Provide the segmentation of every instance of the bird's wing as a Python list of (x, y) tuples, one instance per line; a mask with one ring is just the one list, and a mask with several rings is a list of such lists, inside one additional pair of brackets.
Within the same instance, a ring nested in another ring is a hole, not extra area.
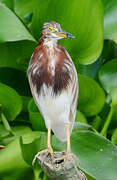
[(71, 123), (71, 124), (73, 123), (75, 119), (77, 106), (78, 96), (78, 89), (79, 91), (78, 82), (78, 75), (74, 64), (70, 56), (66, 50), (65, 52), (66, 54), (69, 59), (69, 61), (67, 62), (70, 68), (70, 73), (72, 82), (71, 80), (71, 87), (70, 100), (71, 98), (70, 105), (70, 109), (69, 120)]

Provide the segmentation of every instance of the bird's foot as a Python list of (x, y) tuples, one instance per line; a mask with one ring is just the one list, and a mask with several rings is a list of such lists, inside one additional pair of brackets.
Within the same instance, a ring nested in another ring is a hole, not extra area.
[(50, 147), (48, 148), (43, 150), (37, 153), (34, 158), (32, 162), (32, 166), (33, 166), (40, 155), (40, 154), (45, 153), (49, 153), (52, 159), (53, 159), (53, 153), (54, 153), (52, 148)]
[(56, 158), (55, 162), (56, 160), (56, 162), (63, 161), (67, 160), (69, 157), (73, 157), (71, 158), (79, 161), (77, 157), (72, 153), (70, 153), (72, 152), (68, 153), (65, 155), (59, 158)]

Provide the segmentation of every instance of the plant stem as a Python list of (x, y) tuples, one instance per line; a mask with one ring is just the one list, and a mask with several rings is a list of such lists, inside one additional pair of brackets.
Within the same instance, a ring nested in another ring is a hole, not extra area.
[(33, 169), (34, 175), (34, 180), (38, 180), (39, 178), (39, 176), (42, 170), (40, 169), (41, 170), (37, 169)]
[(101, 134), (106, 137), (108, 127), (109, 127), (112, 117), (114, 110), (114, 106), (113, 103), (111, 107), (108, 115), (104, 125), (101, 131)]
[(46, 174), (44, 172), (43, 180), (46, 180), (47, 178)]
[(10, 126), (4, 114), (2, 112), (1, 115), (1, 121), (2, 121), (5, 128), (11, 135), (14, 135)]

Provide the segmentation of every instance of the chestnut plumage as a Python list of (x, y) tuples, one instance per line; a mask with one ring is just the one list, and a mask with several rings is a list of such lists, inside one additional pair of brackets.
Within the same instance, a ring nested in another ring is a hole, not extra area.
[[(70, 132), (71, 134), (75, 118), (77, 105), (78, 91), (78, 84), (77, 73), (74, 64), (69, 55), (67, 51), (58, 43), (58, 39), (67, 38), (69, 33), (64, 32), (58, 23), (54, 22), (49, 22), (44, 24), (39, 42), (32, 55), (27, 72), (32, 94), (37, 105), (44, 118), (45, 122), (47, 128), (52, 129), (55, 135), (62, 141), (66, 141), (67, 138), (65, 124), (69, 124), (70, 126), (69, 134)], [(73, 37), (70, 33), (70, 38)]]

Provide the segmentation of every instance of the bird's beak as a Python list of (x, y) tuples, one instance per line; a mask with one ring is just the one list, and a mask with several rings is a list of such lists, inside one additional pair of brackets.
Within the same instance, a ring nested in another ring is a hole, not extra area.
[(58, 33), (57, 31), (57, 35), (62, 38), (74, 38), (76, 37), (71, 34), (62, 30), (61, 29)]

